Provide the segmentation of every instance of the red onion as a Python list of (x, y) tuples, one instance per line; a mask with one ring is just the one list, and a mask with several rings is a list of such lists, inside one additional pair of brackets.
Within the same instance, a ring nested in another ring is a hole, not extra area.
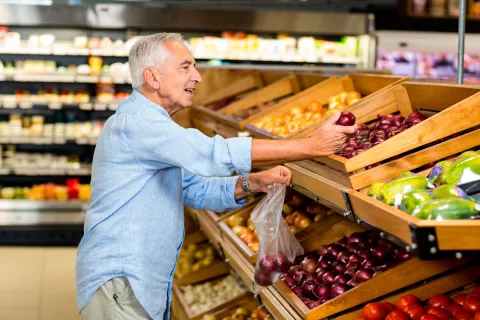
[(325, 260), (321, 261), (318, 262), (318, 267), (320, 268), (327, 269), (329, 268), (330, 262), (329, 262)]
[(411, 122), (417, 120), (422, 121), (428, 118), (424, 115), (417, 109), (412, 113), (408, 115), (406, 121)]
[(298, 282), (301, 283), (305, 280), (303, 279), (309, 274), (306, 271), (302, 270), (294, 274), (293, 278)]
[(361, 267), (365, 268), (372, 267), (376, 266), (376, 262), (373, 257), (368, 257), (361, 263)]
[(302, 290), (301, 286), (297, 286), (290, 289), (297, 295), (297, 296), (302, 294)]
[(356, 233), (352, 233), (352, 235), (348, 238), (348, 242), (349, 246), (353, 243), (361, 243), (363, 241), (363, 237), (361, 233), (355, 232)]
[(381, 238), (378, 234), (374, 233), (369, 233), (367, 236), (367, 241), (371, 244), (378, 244), (381, 239)]
[(263, 286), (268, 286), (273, 284), (272, 279), (272, 274), (268, 274), (264, 273), (259, 270), (258, 269), (255, 275), (255, 281), (258, 285)]
[(405, 118), (404, 117), (400, 115), (398, 115), (394, 116), (393, 124), (394, 123), (396, 127), (401, 127), (403, 123), (405, 120)]
[(307, 305), (308, 304), (309, 304), (314, 301), (312, 300), (307, 297), (302, 296), (300, 297), (299, 297), (302, 302)]
[(346, 126), (353, 126), (355, 123), (356, 118), (355, 115), (349, 112), (342, 112), (341, 116), (340, 117), (336, 122), (335, 124), (337, 125)]
[(271, 273), (276, 271), (277, 267), (277, 263), (275, 258), (271, 256), (268, 255), (266, 256), (260, 260), (259, 267), (262, 272), (267, 273)]
[(360, 149), (358, 149), (354, 151), (351, 155), (351, 157), (357, 156), (358, 155), (364, 152), (366, 150)]
[(328, 269), (318, 268), (315, 273), (315, 274), (317, 278), (320, 282), (323, 282), (323, 276), (326, 272), (330, 271)]
[(279, 252), (277, 259), (277, 271), (280, 272), (287, 272), (289, 269), (291, 265), (291, 264), (287, 257), (283, 252)]
[(351, 288), (348, 285), (339, 283), (335, 283), (331, 288), (331, 293), (332, 297), (336, 297), (341, 295), (343, 294)]
[(368, 251), (364, 249), (361, 249), (357, 251), (356, 254), (360, 257), (364, 259), (371, 257), (371, 253)]
[(347, 286), (348, 285), (352, 287), (355, 287), (359, 285), (361, 282), (357, 279), (355, 277), (353, 278), (347, 282)]
[(324, 283), (329, 284), (333, 284), (337, 275), (336, 273), (332, 271), (329, 271), (324, 274), (322, 279)]
[(298, 272), (302, 270), (300, 266), (296, 265), (291, 267), (290, 266), (288, 273), (288, 274), (292, 276), (296, 274)]
[(405, 261), (410, 259), (412, 255), (405, 250), (406, 249), (400, 248), (397, 253), (395, 259), (398, 261)]
[(372, 269), (368, 268), (363, 268), (359, 270), (358, 270), (356, 274), (356, 278), (361, 282), (369, 280), (372, 276), (373, 276), (374, 272)]
[(302, 293), (304, 296), (311, 297), (313, 296), (315, 288), (316, 288), (316, 284), (312, 281), (306, 281), (302, 286)]
[(393, 244), (387, 240), (386, 240), (382, 238), (379, 241), (379, 245), (382, 245), (386, 247), (391, 249), (392, 247), (393, 249)]
[(337, 260), (343, 262), (343, 263), (347, 263), (348, 262), (350, 257), (349, 252), (345, 250), (346, 251), (339, 252), (341, 253), (337, 256)]
[(373, 275), (372, 277), (376, 277), (378, 275), (382, 273), (382, 271), (376, 271)]
[(348, 241), (347, 237), (344, 236), (344, 237), (336, 241), (335, 244), (343, 247), (347, 247), (348, 245)]
[(283, 280), (287, 277), (289, 277), (288, 273), (282, 273), (279, 278), (282, 280)]
[(347, 269), (344, 273), (345, 275), (352, 276), (352, 277), (356, 275), (356, 273), (357, 269), (355, 268), (350, 268), (352, 269)]
[(384, 116), (383, 115), (382, 120), (390, 121), (390, 122), (394, 120), (394, 116), (392, 114), (388, 114)]
[(383, 264), (378, 266), (377, 266), (373, 268), (375, 271), (385, 271), (394, 266), (395, 264), (394, 262), (388, 261)]
[(347, 283), (352, 277), (349, 275), (343, 274), (338, 275), (335, 279), (335, 283)]
[(388, 124), (381, 124), (379, 125), (379, 129), (384, 130), (388, 130), (390, 128), (391, 124), (390, 123)]
[(357, 136), (369, 136), (370, 132), (368, 129), (358, 129), (356, 133)]
[(318, 267), (316, 260), (312, 259), (306, 259), (305, 261), (304, 259), (300, 265), (302, 269), (310, 273), (314, 273), (315, 271)]
[(336, 258), (339, 254), (342, 250), (343, 252), (343, 247), (338, 245), (334, 245), (336, 244), (329, 246), (329, 254)]
[(357, 124), (359, 130), (360, 129), (368, 129), (368, 125), (364, 124)]
[(349, 244), (348, 247), (349, 250), (354, 253), (357, 253), (357, 251), (362, 249), (363, 247), (363, 245), (361, 243), (357, 242), (353, 242)]
[(289, 288), (293, 288), (293, 287), (297, 286), (297, 283), (292, 277), (288, 276), (287, 277), (283, 279), (283, 281)]
[(317, 249), (317, 254), (319, 254), (321, 256), (325, 256), (328, 252), (328, 246), (326, 245), (325, 245), (321, 246), (321, 247)]
[(367, 149), (371, 148), (372, 144), (371, 142), (367, 142), (363, 143), (361, 147), (362, 147), (363, 150), (367, 150)]
[(343, 273), (344, 272), (346, 268), (346, 264), (343, 263), (339, 261), (337, 262), (332, 263), (332, 266), (336, 272), (341, 273)]
[(411, 123), (411, 127), (412, 126), (416, 125), (422, 122), (422, 120), (414, 119), (416, 120), (411, 121), (410, 125)]
[(379, 261), (383, 261), (389, 259), (391, 255), (391, 251), (385, 247), (383, 246), (379, 246), (375, 248), (372, 253), (372, 256)]
[(353, 254), (349, 257), (348, 262), (348, 263), (355, 262), (359, 262), (357, 263), (361, 262), (362, 258), (356, 254)]
[(347, 263), (346, 268), (346, 270), (352, 269), (356, 269), (361, 265), (360, 261), (354, 261)]
[(314, 295), (318, 298), (326, 298), (330, 297), (330, 292), (331, 294), (330, 287), (331, 286), (325, 285), (324, 284), (316, 287), (316, 288), (314, 291)]

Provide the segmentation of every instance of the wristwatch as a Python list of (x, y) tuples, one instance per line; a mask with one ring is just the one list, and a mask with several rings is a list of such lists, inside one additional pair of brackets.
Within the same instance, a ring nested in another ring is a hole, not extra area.
[(247, 195), (253, 194), (252, 193), (252, 192), (248, 184), (248, 175), (244, 176), (242, 176), (242, 188)]

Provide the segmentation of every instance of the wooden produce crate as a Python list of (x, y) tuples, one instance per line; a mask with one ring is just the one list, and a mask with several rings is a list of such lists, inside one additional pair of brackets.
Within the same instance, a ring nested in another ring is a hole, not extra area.
[[(264, 116), (281, 116), (287, 112), (292, 106), (297, 105), (303, 106), (315, 99), (322, 105), (327, 104), (329, 98), (342, 92), (356, 91), (360, 93), (363, 97), (378, 93), (398, 83), (408, 80), (407, 77), (371, 74), (349, 74), (339, 78), (334, 76), (311, 87), (277, 104), (271, 108), (255, 115), (247, 119), (245, 123), (245, 127), (253, 137), (262, 138), (268, 138), (281, 139), (281, 137), (275, 135), (267, 132), (254, 126), (253, 123), (260, 121)], [(310, 129), (307, 128), (295, 134), (288, 136), (288, 138), (294, 138), (299, 134)], [(365, 99), (361, 99), (360, 101), (349, 106), (344, 110), (349, 110)]]
[(207, 135), (212, 136), (219, 134), (225, 137), (230, 137), (237, 136), (238, 129), (234, 127), (225, 125), (225, 123), (233, 122), (231, 120), (223, 119), (217, 123), (220, 118), (217, 112), (208, 108), (208, 106), (220, 100), (232, 97), (238, 97), (257, 89), (261, 88), (265, 85), (259, 71), (255, 71), (228, 84), (222, 88), (211, 94), (202, 101), (202, 106), (195, 106), (191, 108), (191, 115), (193, 126)]
[[(433, 296), (444, 293), (448, 293), (452, 291), (456, 294), (463, 292), (471, 292), (467, 288), (473, 287), (472, 282), (480, 280), (480, 265), (475, 265), (473, 266), (467, 267), (440, 277), (426, 283), (390, 296), (381, 299), (377, 299), (374, 301), (384, 301), (389, 302), (395, 305), (401, 297), (407, 294), (412, 294), (417, 297), (422, 301), (426, 301)], [(351, 320), (363, 316), (363, 306), (356, 310), (333, 318), (336, 320)]]
[(201, 127), (208, 127), (212, 133), (221, 135), (226, 138), (237, 136), (237, 133), (242, 130), (246, 121), (235, 118), (234, 114), (239, 111), (248, 109), (270, 101), (274, 101), (300, 92), (300, 85), (296, 75), (289, 75), (266, 86), (251, 92), (221, 109), (216, 111), (200, 106), (194, 108), (193, 120), (196, 125), (200, 124)]
[(175, 313), (180, 315), (179, 319), (198, 320), (202, 320), (206, 313), (213, 313), (217, 311), (221, 310), (231, 305), (245, 300), (248, 296), (248, 292), (228, 301), (218, 305), (211, 309), (201, 313), (197, 314), (193, 314), (185, 300), (185, 298), (180, 286), (174, 283), (172, 288), (173, 294), (176, 300), (175, 305)]
[[(175, 277), (175, 282), (180, 286), (189, 285), (215, 278), (230, 273), (230, 266), (225, 262), (217, 255), (214, 262), (210, 265), (202, 268), (196, 271), (193, 271), (180, 277)], [(197, 245), (199, 249), (203, 249), (207, 244), (208, 239), (200, 232), (196, 232), (186, 236), (183, 244), (182, 249), (187, 247), (192, 244)]]
[(258, 203), (258, 201), (263, 197), (259, 195), (253, 195), (248, 197), (246, 201), (245, 206), (233, 210), (220, 213), (209, 210), (205, 210), (207, 214), (207, 215), (213, 222), (217, 223), (224, 217), (228, 215), (229, 216), (241, 210), (247, 206), (251, 205), (253, 203)]
[(187, 208), (186, 211), (190, 214), (197, 220), (201, 230), (203, 231), (212, 244), (217, 250), (221, 252), (222, 237), (219, 229), (217, 224), (211, 220), (205, 210), (199, 210), (191, 208)]
[(226, 317), (230, 317), (235, 314), (236, 309), (241, 308), (245, 308), (249, 310), (249, 311), (253, 311), (257, 309), (260, 305), (259, 302), (252, 297), (250, 297), (233, 305), (230, 305), (223, 309), (213, 313), (208, 312), (205, 316), (212, 316), (216, 318), (217, 320), (221, 320)]
[[(314, 172), (346, 186), (357, 190), (370, 185), (375, 181), (391, 178), (406, 170), (436, 161), (463, 148), (463, 150), (470, 148), (474, 142), (476, 134), (465, 136), (459, 136), (441, 144), (431, 147), (432, 143), (474, 127), (480, 124), (480, 89), (474, 87), (446, 84), (418, 83), (406, 82), (384, 91), (372, 97), (360, 102), (350, 110), (357, 118), (357, 123), (367, 123), (377, 118), (378, 113), (382, 115), (399, 112), (405, 116), (411, 113), (415, 109), (437, 112), (422, 122), (390, 138), (384, 142), (350, 159), (335, 155), (317, 158)], [(384, 165), (367, 169), (365, 168), (369, 166), (380, 162)], [(313, 170), (311, 164), (308, 170)]]
[[(371, 300), (383, 296), (400, 289), (414, 284), (465, 264), (466, 262), (461, 260), (424, 261), (414, 257), (392, 268), (385, 271), (373, 278), (351, 289), (344, 294), (328, 301), (314, 309), (310, 310), (291, 290), (283, 281), (278, 281), (273, 285), (295, 309), (299, 313), (303, 319), (311, 320), (326, 319), (331, 316), (366, 303)], [(333, 243), (344, 236), (348, 236), (363, 229), (359, 226), (346, 219), (342, 220), (316, 236), (304, 240), (301, 243), (307, 253), (319, 248), (319, 246)]]
[[(258, 253), (249, 248), (245, 242), (240, 239), (227, 224), (228, 219), (233, 213), (222, 218), (219, 223), (219, 227), (223, 235), (224, 243), (228, 242), (232, 244), (249, 260), (251, 264), (255, 264)], [(341, 215), (331, 214), (326, 214), (319, 222), (312, 222), (312, 224), (305, 228), (294, 233), (297, 239), (300, 241), (320, 232), (341, 219)], [(244, 209), (235, 213), (236, 214), (242, 216), (246, 220), (247, 220), (258, 203), (255, 203), (250, 206), (245, 207)]]

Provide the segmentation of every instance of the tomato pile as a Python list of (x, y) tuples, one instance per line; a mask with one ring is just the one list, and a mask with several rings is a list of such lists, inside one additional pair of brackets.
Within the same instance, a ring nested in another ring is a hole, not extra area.
[(453, 299), (443, 293), (430, 298), (426, 306), (420, 305), (420, 300), (412, 294), (408, 294), (399, 299), (396, 306), (388, 302), (376, 302), (367, 304), (363, 310), (363, 317), (355, 320), (480, 320), (480, 286), (476, 286), (471, 294), (462, 293), (457, 295)]

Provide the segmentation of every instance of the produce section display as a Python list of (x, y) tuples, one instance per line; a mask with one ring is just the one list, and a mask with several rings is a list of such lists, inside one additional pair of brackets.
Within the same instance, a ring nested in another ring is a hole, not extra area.
[(73, 200), (88, 201), (90, 197), (90, 184), (80, 184), (79, 179), (67, 179), (64, 185), (53, 183), (49, 183), (34, 185), (31, 187), (2, 187), (0, 184), (0, 198), (4, 199), (13, 200), (11, 199), (19, 200), (48, 201), (62, 201)]
[(202, 314), (207, 311), (223, 305), (228, 302), (245, 295), (247, 291), (233, 276), (229, 275), (221, 279), (207, 282), (200, 284), (182, 287), (180, 289), (182, 293), (185, 304), (192, 316)]
[(201, 245), (201, 248), (195, 244), (191, 244), (181, 250), (179, 254), (178, 259), (177, 266), (174, 273), (176, 277), (181, 277), (189, 273), (200, 270), (202, 268), (207, 267), (213, 264), (215, 260), (216, 256), (215, 250), (210, 244)]
[(480, 155), (474, 151), (465, 151), (455, 159), (438, 162), (431, 170), (428, 176), (416, 175), (411, 172), (405, 172), (400, 177), (387, 182), (376, 182), (368, 189), (368, 195), (404, 211), (419, 219), (435, 220), (440, 221), (452, 219), (470, 219), (479, 215), (480, 205), (459, 186), (473, 182), (477, 185), (480, 181)]
[(329, 300), (344, 294), (349, 290), (406, 260), (410, 259), (411, 255), (403, 249), (396, 246), (380, 238), (378, 234), (363, 232), (365, 233), (353, 233), (349, 238), (345, 237), (330, 245), (323, 245), (314, 252), (298, 257), (297, 264), (281, 275), (281, 279), (309, 309), (314, 309)]
[(203, 320), (272, 320), (274, 319), (263, 306), (259, 306), (255, 308), (243, 306), (225, 311), (221, 311), (216, 315), (209, 315), (211, 316), (206, 315)]
[(304, 106), (300, 105), (292, 105), (287, 112), (280, 116), (264, 116), (261, 120), (254, 123), (252, 125), (258, 128), (282, 137), (286, 137), (310, 127), (319, 122), (323, 119), (330, 116), (336, 112), (342, 110), (361, 99), (361, 94), (355, 91), (349, 92), (342, 92), (338, 95), (332, 96), (328, 99), (328, 104), (323, 105), (314, 99)]
[(459, 293), (453, 296), (449, 296), (445, 294), (440, 294), (433, 296), (427, 301), (423, 302), (417, 297), (411, 294), (407, 294), (400, 298), (396, 305), (388, 302), (376, 302), (367, 304), (363, 310), (363, 317), (356, 320), (394, 320), (398, 319), (413, 320), (445, 320), (452, 319), (461, 320), (480, 319), (480, 286), (476, 286), (471, 293)]

